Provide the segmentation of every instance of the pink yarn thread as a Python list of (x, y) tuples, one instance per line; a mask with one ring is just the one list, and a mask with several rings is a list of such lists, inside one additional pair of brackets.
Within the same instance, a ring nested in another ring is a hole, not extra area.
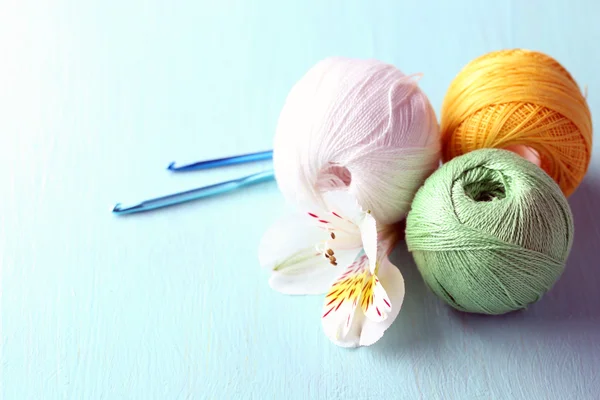
[(420, 90), (414, 77), (407, 76), (393, 66), (380, 61), (344, 58), (328, 58), (319, 62), (304, 75), (291, 90), (281, 113), (274, 141), (274, 169), (279, 188), (287, 200), (297, 205), (323, 204), (323, 193), (332, 190), (347, 189), (355, 196), (363, 208), (371, 210), (375, 218), (382, 223), (394, 223), (404, 218), (409, 210), (412, 198), (424, 181), (439, 165), (440, 153), (440, 133), (435, 113), (426, 95)]

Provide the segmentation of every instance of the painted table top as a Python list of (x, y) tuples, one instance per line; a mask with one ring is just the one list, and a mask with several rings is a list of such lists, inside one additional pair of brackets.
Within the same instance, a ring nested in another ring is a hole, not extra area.
[(591, 1), (372, 1), (132, 1), (11, 0), (0, 2), (0, 288), (1, 332), (0, 393), (4, 399), (597, 399), (600, 392), (600, 279), (598, 260), (600, 233), (600, 160), (595, 149), (590, 172), (571, 200), (577, 233), (565, 275), (551, 292), (525, 312), (499, 317), (468, 316), (450, 310), (427, 291), (403, 242), (391, 256), (405, 276), (407, 293), (402, 313), (381, 341), (369, 348), (350, 350), (334, 347), (322, 333), (319, 317), (323, 297), (288, 297), (270, 290), (257, 261), (257, 246), (262, 233), (286, 207), (275, 183), (266, 183), (233, 194), (142, 215), (115, 218), (110, 211), (115, 202), (136, 201), (251, 173), (268, 167), (268, 162), (201, 173), (174, 175), (164, 169), (173, 159), (182, 162), (270, 149), (279, 111), (291, 86), (314, 63), (327, 56), (373, 57), (395, 64), (406, 73), (423, 72), (421, 84), (438, 112), (449, 82), (465, 63), (482, 54), (502, 48), (521, 47), (544, 51), (562, 62), (587, 90), (594, 120), (599, 117), (600, 6)]

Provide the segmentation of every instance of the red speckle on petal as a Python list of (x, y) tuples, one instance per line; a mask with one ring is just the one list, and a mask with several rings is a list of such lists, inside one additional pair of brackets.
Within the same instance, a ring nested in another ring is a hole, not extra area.
[(333, 309), (333, 307), (331, 308), (324, 314), (322, 318), (325, 318)]
[(336, 299), (335, 297), (325, 306), (328, 306), (333, 303)]
[(350, 323), (350, 313), (347, 318), (346, 326), (348, 327)]
[(318, 218), (318, 216), (313, 213), (309, 212), (308, 215), (314, 218)]
[(343, 299), (342, 302), (341, 300), (335, 309), (337, 311), (339, 309), (343, 302)]
[(328, 221), (324, 220), (319, 220), (320, 223), (324, 223), (325, 224), (330, 223)]
[(376, 307), (376, 310), (379, 316), (381, 316), (381, 314), (380, 310)]
[(387, 306), (391, 308), (391, 306), (389, 302), (385, 299), (383, 299), (383, 300)]
[(335, 212), (332, 212), (333, 215), (339, 218), (344, 219), (342, 217)]

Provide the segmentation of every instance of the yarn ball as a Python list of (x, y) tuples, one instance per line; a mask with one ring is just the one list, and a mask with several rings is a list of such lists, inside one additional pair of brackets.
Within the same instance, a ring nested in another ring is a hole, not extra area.
[(344, 189), (353, 194), (364, 209), (369, 209), (378, 221), (385, 224), (397, 222), (405, 217), (413, 197), (426, 178), (439, 166), (441, 145), (438, 124), (435, 113), (427, 97), (418, 86), (414, 76), (407, 76), (394, 66), (377, 60), (331, 57), (318, 62), (293, 86), (282, 109), (275, 134), (273, 159), (275, 175), (279, 189), (287, 200), (296, 205), (314, 204), (323, 205), (323, 194), (329, 191)]
[(429, 177), (416, 195), (406, 222), (406, 242), (426, 283), (433, 292), (451, 306), (465, 312), (488, 314), (501, 314), (520, 309), (539, 300), (554, 284), (561, 275), (571, 248), (574, 232), (573, 218), (566, 198), (558, 186), (542, 169), (511, 151), (496, 149), (480, 149), (452, 159)]
[(479, 148), (502, 148), (515, 151), (540, 165), (559, 185), (566, 196), (572, 194), (582, 180), (587, 171), (590, 162), (592, 146), (592, 124), (590, 110), (586, 101), (573, 77), (558, 61), (547, 55), (533, 51), (517, 49), (492, 52), (476, 59), (465, 66), (452, 82), (444, 100), (441, 114), (442, 150), (444, 161)]

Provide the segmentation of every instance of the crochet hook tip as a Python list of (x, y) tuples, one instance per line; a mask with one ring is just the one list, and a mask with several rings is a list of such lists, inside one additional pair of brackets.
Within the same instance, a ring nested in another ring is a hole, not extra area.
[(125, 214), (142, 211), (144, 207), (143, 206), (142, 204), (138, 204), (133, 206), (123, 207), (121, 203), (117, 203), (113, 208), (112, 211), (113, 213), (118, 215)]
[(167, 167), (167, 170), (173, 171), (176, 170), (175, 164), (176, 164), (175, 162), (171, 162)]

